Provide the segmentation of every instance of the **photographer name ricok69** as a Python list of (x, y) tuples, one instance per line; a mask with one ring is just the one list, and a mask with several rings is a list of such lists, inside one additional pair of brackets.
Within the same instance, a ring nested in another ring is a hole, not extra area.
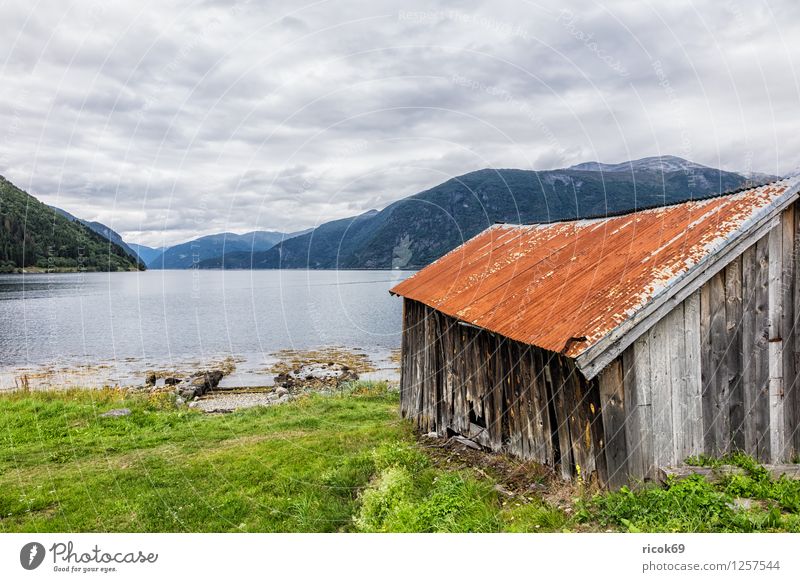
[(135, 552), (121, 552), (111, 553), (102, 551), (96, 544), (89, 552), (75, 552), (73, 542), (70, 541), (65, 544), (60, 542), (52, 544), (49, 550), (53, 557), (53, 562), (55, 565), (60, 558), (61, 563), (76, 564), (88, 564), (92, 563), (101, 564), (114, 564), (155, 563), (158, 559), (159, 555), (156, 553), (145, 553), (141, 551)]
[(642, 547), (642, 552), (645, 554), (668, 553), (684, 553), (686, 548), (684, 544), (680, 543), (672, 543), (674, 544), (654, 545), (646, 545)]

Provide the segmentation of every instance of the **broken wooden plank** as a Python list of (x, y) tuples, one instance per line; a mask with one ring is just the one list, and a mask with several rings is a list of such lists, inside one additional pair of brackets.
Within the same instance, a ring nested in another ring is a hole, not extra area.
[(572, 361), (561, 356), (557, 356), (563, 371), (565, 382), (565, 400), (568, 411), (568, 419), (570, 438), (572, 446), (574, 469), (575, 474), (587, 479), (595, 470), (595, 461), (593, 453), (593, 445), (591, 435), (591, 423), (586, 413), (587, 401), (587, 395), (584, 390), (585, 386), (581, 383), (582, 377)]
[(554, 448), (550, 418), (550, 404), (543, 369), (539, 362), (543, 361), (542, 350), (533, 347), (529, 353), (531, 380), (531, 402), (535, 411), (533, 437), (532, 449), (536, 451), (537, 460), (552, 467), (555, 465)]
[(606, 462), (607, 485), (614, 490), (628, 483), (628, 454), (625, 433), (626, 413), (625, 409), (624, 380), (622, 358), (617, 358), (597, 377), (603, 426), (604, 440), (604, 450)]
[(568, 480), (572, 478), (574, 463), (568, 419), (569, 412), (565, 394), (565, 382), (561, 368), (558, 364), (557, 355), (551, 354), (543, 359), (546, 375), (549, 385), (549, 398), (552, 402), (554, 413), (554, 422), (556, 426), (554, 433), (557, 437), (559, 452), (559, 463), (561, 477)]

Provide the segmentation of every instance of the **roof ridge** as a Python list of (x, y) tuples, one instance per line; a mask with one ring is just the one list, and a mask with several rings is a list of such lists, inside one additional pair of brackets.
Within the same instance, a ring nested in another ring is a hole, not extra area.
[(497, 225), (520, 226), (526, 226), (549, 225), (563, 223), (569, 223), (587, 220), (596, 220), (624, 216), (650, 210), (674, 207), (691, 202), (695, 202), (715, 199), (725, 196), (732, 196), (743, 192), (776, 184), (794, 178), (798, 178), (795, 175), (788, 177), (784, 177), (757, 185), (742, 186), (731, 190), (728, 190), (682, 201), (668, 204), (646, 206), (632, 210), (619, 211), (562, 219), (532, 222), (518, 223), (498, 221), (493, 222)]

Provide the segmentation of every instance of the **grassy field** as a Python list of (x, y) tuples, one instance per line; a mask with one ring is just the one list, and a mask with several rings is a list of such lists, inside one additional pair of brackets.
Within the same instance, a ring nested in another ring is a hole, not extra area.
[[(356, 384), (340, 396), (308, 396), (285, 405), (247, 410), (225, 415), (208, 415), (174, 406), (167, 395), (131, 395), (116, 391), (20, 392), (0, 396), (0, 531), (113, 531), (128, 532), (273, 531), (277, 532), (382, 531), (800, 531), (800, 481), (775, 480), (744, 456), (728, 460), (748, 470), (714, 485), (695, 477), (660, 488), (601, 494), (584, 484), (564, 485), (540, 472), (515, 477), (516, 489), (506, 484), (507, 474), (493, 471), (494, 466), (472, 467), (418, 444), (409, 426), (397, 416), (397, 396), (381, 384)], [(100, 413), (120, 406), (132, 409), (131, 416), (101, 419)], [(747, 509), (733, 500), (747, 497)]]

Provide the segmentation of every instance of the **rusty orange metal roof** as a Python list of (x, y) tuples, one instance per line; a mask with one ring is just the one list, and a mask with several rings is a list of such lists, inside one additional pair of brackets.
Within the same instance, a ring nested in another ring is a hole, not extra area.
[(799, 180), (789, 179), (735, 193), (612, 217), (531, 225), (494, 225), (393, 288), (390, 292), (425, 304), (459, 320), (528, 344), (577, 357), (656, 297), (669, 292), (670, 284), (698, 264), (705, 257), (717, 252), (780, 202), (786, 205), (787, 194), (795, 200)]

